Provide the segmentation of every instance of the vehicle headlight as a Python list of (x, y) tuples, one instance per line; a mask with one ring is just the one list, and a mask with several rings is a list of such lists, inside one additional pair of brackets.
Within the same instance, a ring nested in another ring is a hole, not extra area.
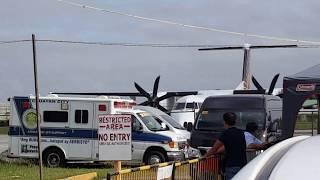
[(172, 141), (168, 143), (169, 147), (172, 148), (178, 148), (178, 143), (173, 141)]
[(166, 144), (168, 144), (170, 148), (178, 148), (178, 143), (173, 141), (164, 141), (161, 143)]

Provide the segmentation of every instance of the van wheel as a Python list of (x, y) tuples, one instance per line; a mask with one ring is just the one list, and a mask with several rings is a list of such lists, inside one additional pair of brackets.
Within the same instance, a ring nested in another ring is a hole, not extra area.
[(43, 154), (43, 162), (45, 166), (50, 167), (63, 167), (65, 164), (65, 157), (62, 151), (56, 148), (49, 148), (51, 149), (47, 149)]
[(145, 162), (145, 163), (150, 165), (154, 164), (158, 164), (166, 161), (166, 158), (163, 152), (159, 151), (151, 151), (146, 155)]

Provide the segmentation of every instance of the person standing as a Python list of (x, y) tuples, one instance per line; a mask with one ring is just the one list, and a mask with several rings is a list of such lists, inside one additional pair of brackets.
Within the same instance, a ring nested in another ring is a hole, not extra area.
[(225, 174), (226, 180), (230, 180), (241, 168), (245, 166), (247, 162), (246, 155), (246, 143), (244, 135), (244, 132), (240, 129), (239, 129), (234, 126), (236, 122), (237, 117), (235, 113), (231, 112), (228, 112), (223, 115), (224, 123), (224, 128), (226, 129), (221, 135), (215, 142), (213, 146), (207, 153), (204, 157), (208, 157), (213, 155), (217, 153), (220, 148), (224, 146), (225, 150), (225, 159), (224, 163), (225, 169)]
[(267, 143), (263, 143), (260, 139), (259, 140), (256, 136), (258, 128), (258, 125), (254, 122), (248, 122), (246, 126), (246, 131), (244, 132), (246, 143), (247, 148), (249, 149), (253, 149), (258, 150), (265, 149), (267, 145)]

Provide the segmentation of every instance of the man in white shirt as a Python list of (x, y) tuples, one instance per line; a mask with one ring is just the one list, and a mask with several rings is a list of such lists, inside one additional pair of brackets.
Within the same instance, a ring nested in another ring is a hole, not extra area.
[(260, 150), (265, 148), (266, 146), (266, 144), (264, 143), (255, 136), (256, 132), (258, 129), (258, 125), (254, 122), (248, 122), (246, 126), (246, 131), (244, 132), (246, 143), (247, 149), (253, 149)]

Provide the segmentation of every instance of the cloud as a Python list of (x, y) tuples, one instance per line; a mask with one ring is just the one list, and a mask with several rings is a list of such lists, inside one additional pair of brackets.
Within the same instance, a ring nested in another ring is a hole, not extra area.
[[(133, 84), (134, 80), (147, 89), (152, 89), (153, 81), (157, 75), (161, 75), (160, 90), (189, 90), (234, 88), (240, 83), (242, 68), (242, 59), (243, 55), (241, 51), (224, 51), (200, 52), (195, 48), (165, 48), (90, 46), (44, 43), (38, 43), (37, 48), (39, 67), (39, 85), (42, 94), (55, 90), (60, 91), (135, 91)], [(190, 44), (242, 44), (246, 42), (255, 44), (272, 43), (271, 41), (223, 34), (143, 21), (117, 15), (104, 13), (87, 9), (75, 7), (52, 0), (41, 1), (3, 0), (0, 9), (1, 22), (0, 40), (24, 39), (31, 38), (31, 34), (35, 33), (37, 38), (46, 39), (117, 42)], [(190, 24), (250, 33), (310, 40), (320, 41), (317, 19), (320, 15), (318, 11), (320, 4), (316, 1), (297, 1), (287, 0), (255, 1), (251, 0), (241, 1), (211, 1), (207, 0), (189, 1), (149, 1), (145, 0), (131, 1), (91, 1), (83, 0), (78, 2), (93, 5), (102, 8), (107, 8), (144, 16)], [(252, 50), (252, 71), (264, 86), (268, 86), (274, 74), (280, 72), (282, 76), (293, 74), (319, 62), (319, 49), (279, 49), (275, 50)], [(33, 93), (32, 54), (30, 43), (10, 45), (0, 45), (0, 57), (2, 64), (1, 76), (0, 81), (2, 88), (0, 95), (1, 99), (16, 95), (26, 95)], [(277, 86), (282, 86), (280, 81)]]

